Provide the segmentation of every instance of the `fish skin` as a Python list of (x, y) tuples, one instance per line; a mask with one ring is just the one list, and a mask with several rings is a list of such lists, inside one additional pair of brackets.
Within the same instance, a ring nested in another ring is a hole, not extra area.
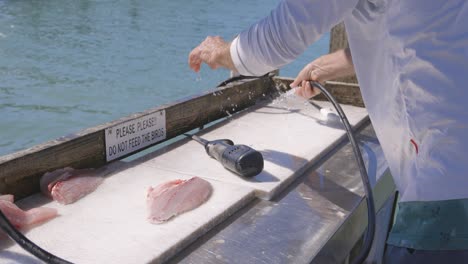
[(40, 182), (40, 186), (41, 192), (52, 198), (50, 194), (52, 188), (55, 184), (56, 183), (61, 180), (65, 180), (71, 176), (72, 174), (73, 168), (69, 167), (65, 167), (65, 168), (56, 170), (51, 172), (46, 172), (41, 178)]
[[(58, 214), (56, 209), (45, 207), (41, 207), (35, 208), (25, 211), (20, 208), (10, 200), (4, 199), (3, 194), (0, 198), (0, 209), (9, 221), (17, 228), (23, 228), (32, 226), (36, 224), (44, 222), (57, 216)], [(14, 196), (8, 195), (12, 197)]]
[(178, 215), (196, 208), (208, 200), (213, 190), (211, 184), (207, 181), (198, 177), (194, 177), (188, 180), (176, 180), (164, 183), (155, 187), (149, 187), (147, 194), (147, 199), (148, 221), (153, 224), (160, 224), (165, 222)]
[(64, 181), (58, 181), (52, 188), (50, 193), (54, 200), (64, 205), (73, 203), (90, 193), (97, 189), (98, 186), (103, 182), (104, 178), (97, 176), (80, 176), (78, 177), (74, 177)]
[(12, 202), (14, 202), (14, 196), (10, 194), (6, 194), (8, 195), (0, 195), (0, 200)]
[(64, 205), (73, 203), (97, 189), (97, 188), (105, 179), (94, 169), (75, 169), (68, 167), (44, 174), (40, 182), (41, 191), (46, 195)]

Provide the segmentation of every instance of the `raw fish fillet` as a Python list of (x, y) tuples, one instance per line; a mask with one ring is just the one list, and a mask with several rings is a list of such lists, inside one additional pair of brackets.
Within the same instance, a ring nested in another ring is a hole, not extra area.
[(52, 208), (43, 207), (35, 208), (25, 211), (21, 209), (13, 203), (13, 195), (2, 195), (0, 198), (0, 209), (10, 222), (17, 228), (22, 228), (31, 226), (48, 220), (57, 216), (57, 210)]
[(150, 223), (159, 224), (169, 220), (173, 217), (193, 209), (201, 205), (208, 199), (212, 192), (212, 188), (209, 182), (198, 177), (194, 177), (188, 180), (176, 180), (161, 184), (154, 188), (150, 187), (147, 193), (147, 201), (148, 219)]
[(68, 204), (73, 203), (92, 192), (103, 182), (104, 178), (97, 173), (97, 171), (92, 169), (80, 169), (76, 170), (67, 166), (66, 168), (57, 170), (44, 174), (40, 183), (41, 191), (61, 204)]

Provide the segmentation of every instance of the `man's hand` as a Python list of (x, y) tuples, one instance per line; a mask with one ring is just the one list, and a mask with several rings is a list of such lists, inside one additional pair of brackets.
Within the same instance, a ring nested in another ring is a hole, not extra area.
[(224, 41), (221, 37), (217, 36), (216, 37), (208, 36), (200, 45), (192, 50), (189, 56), (189, 60), (188, 61), (190, 68), (196, 72), (199, 72), (201, 67), (202, 62), (206, 63), (210, 68), (215, 69), (222, 67), (235, 71), (236, 70), (230, 54), (230, 43)]
[(342, 77), (345, 77), (354, 74), (354, 68), (349, 50), (339, 50), (333, 53), (322, 56), (308, 64), (301, 70), (295, 79), (290, 85), (292, 87), (296, 87), (300, 86), (300, 88), (296, 90), (296, 94), (303, 97), (308, 98), (313, 97), (321, 92), (316, 88), (311, 88), (309, 81), (316, 81), (323, 83), (326, 81)]

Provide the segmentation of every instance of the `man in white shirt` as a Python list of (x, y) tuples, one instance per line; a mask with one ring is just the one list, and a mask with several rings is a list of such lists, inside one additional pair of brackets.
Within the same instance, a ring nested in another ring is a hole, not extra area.
[[(400, 194), (399, 212), (387, 242), (388, 246), (386, 259), (387, 263), (440, 263), (450, 257), (450, 263), (464, 263), (468, 257), (468, 110), (465, 102), (468, 94), (468, 2), (463, 0), (407, 0), (284, 0), (268, 16), (241, 33), (230, 44), (218, 37), (209, 37), (191, 52), (188, 65), (197, 72), (203, 62), (213, 68), (224, 67), (238, 72), (243, 75), (259, 76), (276, 69), (292, 61), (323, 34), (341, 21), (345, 22), (352, 59), (366, 107)], [(302, 85), (298, 95), (309, 97), (315, 93), (306, 81), (314, 79), (314, 66), (312, 62), (298, 74), (292, 85)], [(326, 61), (330, 62), (336, 58), (337, 65), (349, 65), (341, 72), (331, 67), (330, 75), (340, 75), (351, 69), (349, 52), (343, 51), (342, 57), (329, 57)]]

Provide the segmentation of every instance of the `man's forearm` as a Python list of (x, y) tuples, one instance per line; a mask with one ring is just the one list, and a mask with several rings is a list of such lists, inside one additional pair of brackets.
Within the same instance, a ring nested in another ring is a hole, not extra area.
[(239, 35), (233, 42), (231, 48), (231, 56), (236, 67), (242, 75), (261, 75), (289, 63), (302, 53), (323, 34), (330, 30), (332, 26), (336, 24), (349, 14), (357, 4), (357, 0), (335, 0), (321, 1), (299, 0), (285, 0), (280, 2), (277, 8), (271, 12), (269, 16), (260, 21)]
[[(352, 56), (349, 47), (345, 49), (339, 50), (327, 55), (321, 57), (324, 65), (322, 67), (330, 71), (329, 76), (325, 76), (325, 81), (351, 76), (355, 74), (354, 66), (352, 60)], [(320, 62), (317, 64), (320, 66)]]

